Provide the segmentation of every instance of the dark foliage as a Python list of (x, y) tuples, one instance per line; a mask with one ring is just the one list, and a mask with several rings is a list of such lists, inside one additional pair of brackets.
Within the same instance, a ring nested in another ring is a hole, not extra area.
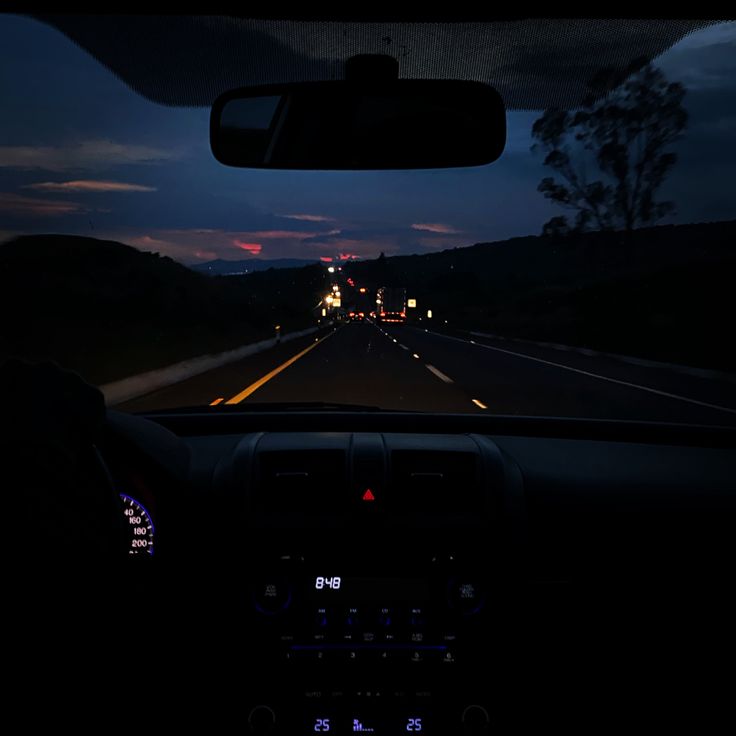
[(545, 155), (544, 164), (552, 169), (556, 176), (542, 178), (538, 189), (546, 198), (575, 213), (572, 223), (564, 216), (553, 217), (544, 227), (543, 234), (563, 234), (568, 231), (609, 230), (631, 231), (638, 227), (651, 226), (674, 211), (674, 202), (657, 200), (657, 192), (678, 159), (670, 147), (681, 135), (687, 123), (687, 114), (682, 104), (686, 89), (679, 83), (667, 81), (662, 72), (650, 64), (636, 63), (622, 76), (603, 70), (590, 84), (590, 93), (581, 109), (574, 111), (548, 109), (533, 125), (532, 133), (536, 141), (531, 150)]

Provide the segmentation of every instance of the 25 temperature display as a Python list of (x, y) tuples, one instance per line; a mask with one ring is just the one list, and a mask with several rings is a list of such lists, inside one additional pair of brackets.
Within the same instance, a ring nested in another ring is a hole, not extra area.
[(315, 579), (315, 589), (318, 590), (328, 589), (335, 590), (339, 590), (341, 586), (342, 581), (341, 577), (329, 577), (317, 576)]

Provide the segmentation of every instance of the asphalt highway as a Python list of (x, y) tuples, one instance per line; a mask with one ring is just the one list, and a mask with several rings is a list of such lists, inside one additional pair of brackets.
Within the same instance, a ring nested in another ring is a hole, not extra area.
[(444, 334), (427, 328), (366, 322), (342, 325), (281, 344), (271, 349), (122, 404), (115, 408), (137, 412), (189, 406), (244, 406), (254, 403), (283, 403), (320, 402), (373, 406), (384, 409), (438, 412), (487, 412), (495, 414), (677, 422), (718, 425), (736, 425), (736, 379), (705, 371), (688, 371), (558, 346), (546, 346), (469, 333)]

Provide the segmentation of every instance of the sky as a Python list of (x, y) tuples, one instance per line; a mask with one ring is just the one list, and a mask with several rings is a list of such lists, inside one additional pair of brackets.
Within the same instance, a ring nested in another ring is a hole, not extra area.
[[(464, 169), (375, 172), (310, 172), (233, 169), (217, 163), (209, 150), (209, 109), (164, 107), (142, 98), (56, 30), (29, 18), (1, 15), (0, 28), (0, 242), (19, 234), (56, 232), (112, 239), (192, 264), (215, 260), (294, 258), (331, 260), (429, 252), (539, 233), (545, 221), (563, 212), (536, 191), (541, 178), (551, 174), (530, 151), (532, 125), (540, 111), (509, 112), (507, 149), (495, 164)], [(665, 222), (682, 223), (736, 218), (736, 23), (725, 23), (688, 36), (655, 62), (671, 81), (681, 81), (688, 89), (685, 101), (690, 117), (687, 133), (677, 147), (679, 163), (660, 194), (676, 202), (677, 212)]]

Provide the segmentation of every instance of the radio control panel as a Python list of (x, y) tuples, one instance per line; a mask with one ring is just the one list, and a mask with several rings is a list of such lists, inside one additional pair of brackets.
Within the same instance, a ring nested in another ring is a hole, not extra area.
[(398, 570), (379, 570), (351, 566), (348, 560), (338, 566), (328, 566), (300, 555), (284, 555), (265, 566), (267, 571), (249, 582), (248, 605), (259, 627), (261, 644), (282, 661), (292, 663), (349, 665), (362, 663), (454, 666), (463, 655), (464, 634), (475, 629), (474, 622), (489, 602), (488, 582), (471, 572), (463, 572), (452, 555), (428, 557), (419, 570), (415, 567), (410, 575)]

